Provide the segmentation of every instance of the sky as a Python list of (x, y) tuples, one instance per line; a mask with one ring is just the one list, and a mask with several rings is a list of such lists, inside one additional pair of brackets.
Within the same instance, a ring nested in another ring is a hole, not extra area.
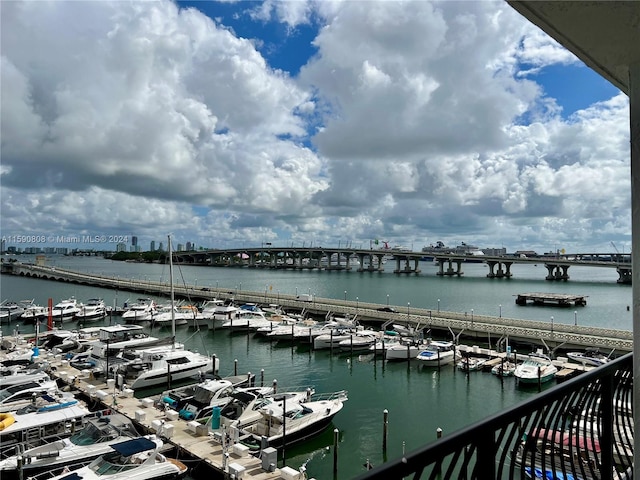
[(486, 249), (587, 252), (631, 251), (629, 98), (502, 1), (297, 0), (287, 1), (6, 1), (0, 2), (1, 54), (0, 83), (0, 231), (7, 245), (113, 249), (117, 241), (135, 236), (143, 250), (168, 238), (206, 248), (307, 245), (369, 247), (374, 240), (417, 250), (440, 241), (452, 246), (466, 242)]

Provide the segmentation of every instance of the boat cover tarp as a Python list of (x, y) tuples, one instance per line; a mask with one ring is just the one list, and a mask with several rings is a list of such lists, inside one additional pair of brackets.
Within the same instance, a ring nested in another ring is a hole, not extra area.
[(111, 446), (115, 451), (122, 455), (126, 457), (142, 452), (154, 449), (156, 448), (156, 443), (144, 437), (138, 438), (112, 445)]

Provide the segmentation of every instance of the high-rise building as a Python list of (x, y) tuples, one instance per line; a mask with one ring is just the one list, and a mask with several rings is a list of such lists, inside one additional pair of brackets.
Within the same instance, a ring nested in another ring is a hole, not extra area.
[(119, 252), (125, 252), (127, 251), (127, 247), (125, 243), (118, 243), (116, 247), (116, 251)]
[(156, 250), (155, 245), (155, 240), (152, 240), (150, 244), (150, 251), (154, 251)]
[[(138, 245), (138, 240), (137, 236), (132, 236), (131, 239), (131, 245), (134, 247)], [(135, 252), (135, 249), (134, 250)]]
[(191, 242), (187, 242), (186, 245), (186, 251), (190, 251), (192, 250), (192, 246)]
[(164, 251), (163, 242), (161, 242), (160, 241), (158, 250), (160, 251)]

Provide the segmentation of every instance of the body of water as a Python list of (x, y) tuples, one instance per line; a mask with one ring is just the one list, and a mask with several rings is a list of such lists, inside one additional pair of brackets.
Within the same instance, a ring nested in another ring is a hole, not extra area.
[[(239, 373), (264, 371), (265, 384), (277, 379), (279, 387), (312, 385), (318, 393), (348, 389), (349, 399), (328, 430), (314, 440), (285, 450), (286, 464), (293, 467), (306, 465), (308, 476), (323, 479), (333, 478), (333, 429), (339, 432), (337, 479), (348, 479), (362, 473), (366, 462), (376, 465), (434, 441), (439, 427), (445, 435), (537, 394), (535, 390), (518, 388), (513, 379), (500, 379), (488, 373), (474, 372), (467, 374), (448, 366), (440, 370), (423, 367), (416, 362), (391, 363), (375, 360), (369, 355), (351, 356), (311, 350), (308, 346), (274, 343), (243, 334), (232, 334), (222, 329), (198, 332), (184, 325), (177, 330), (178, 339), (194, 349), (220, 357), (221, 375), (232, 374), (236, 360)], [(181, 266), (175, 270), (175, 281), (205, 287), (278, 294), (304, 294), (393, 305), (397, 309), (416, 307), (508, 317), (547, 321), (553, 316), (555, 322), (598, 326), (632, 330), (631, 286), (616, 284), (616, 269), (571, 267), (569, 282), (547, 282), (545, 265), (513, 265), (513, 279), (486, 279), (487, 267), (481, 264), (466, 264), (463, 277), (438, 277), (436, 266), (426, 262), (421, 265), (422, 275), (394, 275), (390, 264), (383, 273), (270, 270)], [(1, 300), (33, 299), (44, 306), (51, 297), (55, 303), (72, 295), (82, 301), (99, 296), (108, 303), (121, 305), (138, 297), (136, 293), (3, 275), (0, 279)], [(75, 257), (51, 256), (47, 264), (80, 271), (143, 280), (168, 280), (168, 266), (115, 262), (97, 257)], [(527, 291), (587, 295), (587, 306), (574, 308), (521, 306), (515, 305), (515, 295)], [(382, 449), (383, 413), (385, 409), (389, 411), (388, 444), (386, 453)]]

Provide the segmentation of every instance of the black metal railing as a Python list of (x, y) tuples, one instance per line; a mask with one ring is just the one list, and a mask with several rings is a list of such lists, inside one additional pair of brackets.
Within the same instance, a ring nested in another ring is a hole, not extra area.
[(472, 479), (485, 480), (496, 479), (593, 480), (631, 480), (633, 461), (633, 354), (628, 354), (536, 395), (531, 399), (462, 430), (439, 439), (396, 460), (387, 462), (359, 476), (357, 480), (385, 480), (406, 478), (438, 480), (455, 479)]

